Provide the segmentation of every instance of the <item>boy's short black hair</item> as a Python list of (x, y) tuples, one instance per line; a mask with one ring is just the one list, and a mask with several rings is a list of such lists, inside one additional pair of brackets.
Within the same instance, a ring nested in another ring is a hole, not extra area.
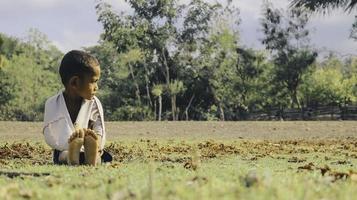
[(95, 66), (99, 66), (99, 63), (97, 59), (91, 55), (83, 51), (76, 50), (72, 50), (65, 54), (61, 62), (59, 69), (59, 71), (63, 85), (65, 85), (66, 86), (72, 76), (78, 76), (81, 78), (85, 75), (90, 75), (94, 73), (93, 67)]

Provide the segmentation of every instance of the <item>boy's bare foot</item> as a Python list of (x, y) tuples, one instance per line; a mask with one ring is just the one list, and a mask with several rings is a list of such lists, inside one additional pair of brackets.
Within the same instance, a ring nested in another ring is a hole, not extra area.
[(83, 144), (84, 140), (84, 136), (85, 134), (83, 129), (77, 129), (71, 136), (68, 141), (69, 145), (68, 154), (68, 164), (71, 165), (79, 165), (79, 160), (80, 150)]
[(87, 129), (84, 139), (85, 158), (85, 160), (86, 164), (95, 166), (97, 162), (98, 156), (99, 156), (98, 151), (99, 146), (98, 143), (99, 140), (98, 137), (94, 131), (90, 129)]

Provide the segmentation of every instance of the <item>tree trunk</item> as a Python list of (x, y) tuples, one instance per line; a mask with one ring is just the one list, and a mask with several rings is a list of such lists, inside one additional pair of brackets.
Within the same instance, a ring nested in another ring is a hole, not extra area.
[(170, 81), (170, 73), (166, 55), (166, 49), (163, 47), (161, 51), (163, 64), (164, 68), (162, 71), (163, 75), (164, 75), (167, 87), (169, 87)]
[(298, 108), (298, 109), (302, 109), (301, 108), (300, 102), (297, 96), (297, 91), (295, 90), (293, 91), (292, 92), (292, 96), (291, 94), (292, 98), (292, 108), (293, 108), (295, 104)]
[(152, 106), (152, 102), (150, 92), (149, 83), (148, 72), (146, 64), (146, 62), (144, 59), (144, 63), (143, 66), (144, 64), (145, 74), (146, 90), (147, 96), (149, 103), (149, 105), (152, 109), (153, 104)]
[(221, 104), (221, 102), (218, 98), (216, 94), (215, 90), (210, 84), (210, 88), (213, 95), (214, 101), (218, 108), (220, 119), (221, 121), (225, 121), (224, 110)]
[(132, 66), (133, 65), (129, 64), (130, 73), (133, 80), (134, 84), (136, 88), (136, 89), (135, 93), (138, 101), (138, 104), (141, 105), (140, 89), (138, 84), (135, 78), (135, 77)]
[[(163, 73), (165, 76), (166, 84), (168, 89), (170, 86), (170, 73), (168, 64), (166, 54), (167, 50), (164, 48), (163, 47), (162, 52), (163, 62), (165, 69), (163, 72)], [(171, 96), (171, 106), (172, 116), (172, 120), (175, 121), (176, 101), (176, 95), (170, 94)]]
[(195, 95), (194, 93), (190, 100), (187, 107), (186, 106), (185, 111), (186, 121), (188, 121), (189, 120), (188, 111), (190, 107), (195, 96)]
[(157, 120), (157, 102), (155, 98), (154, 103), (154, 119)]
[(176, 119), (177, 121), (181, 118), (179, 118), (180, 111), (180, 107), (176, 107), (176, 112), (175, 110), (176, 114)]
[(158, 121), (161, 121), (162, 105), (162, 97), (160, 94), (159, 99), (159, 110)]
[(220, 102), (219, 101), (218, 106), (220, 116), (220, 120), (223, 121), (225, 121), (224, 109), (223, 108)]
[(171, 95), (171, 103), (172, 107), (171, 105), (172, 109), (172, 120), (175, 121), (176, 119), (176, 95)]

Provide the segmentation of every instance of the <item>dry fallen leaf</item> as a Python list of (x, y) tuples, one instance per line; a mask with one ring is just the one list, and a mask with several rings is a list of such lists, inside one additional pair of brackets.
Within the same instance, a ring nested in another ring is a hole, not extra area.
[(298, 170), (306, 170), (310, 171), (313, 170), (315, 165), (314, 164), (310, 162), (311, 163), (306, 164), (308, 165), (300, 166), (299, 165)]
[(297, 163), (305, 162), (307, 160), (303, 158), (293, 157), (289, 159), (288, 162)]
[(330, 176), (334, 178), (332, 182), (334, 182), (338, 180), (346, 180), (349, 176), (349, 174), (344, 172), (330, 172), (329, 175)]
[(327, 172), (331, 170), (329, 166), (326, 165), (323, 167), (317, 169), (321, 169), (320, 170), (323, 177)]

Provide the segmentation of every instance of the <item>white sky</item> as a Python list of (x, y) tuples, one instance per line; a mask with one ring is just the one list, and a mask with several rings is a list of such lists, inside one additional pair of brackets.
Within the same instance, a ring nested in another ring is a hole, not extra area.
[[(96, 0), (0, 0), (0, 32), (21, 38), (24, 38), (30, 28), (36, 28), (47, 35), (49, 39), (63, 52), (73, 49), (78, 49), (96, 44), (102, 31), (102, 25), (97, 21), (97, 17), (95, 9)], [(357, 56), (357, 43), (348, 38), (355, 14), (346, 14), (340, 11), (334, 11), (326, 16), (316, 14), (312, 17), (310, 22), (311, 34), (311, 45), (318, 49), (326, 52), (331, 50), (337, 52), (341, 55), (352, 54)], [(257, 49), (263, 48), (259, 40), (262, 36), (260, 30), (261, 7), (263, 0), (233, 0), (234, 4), (240, 9), (241, 24), (240, 25), (241, 43), (247, 47), (251, 47)], [(125, 11), (130, 9), (126, 3), (122, 0), (105, 0), (113, 5), (116, 10)], [(289, 2), (288, 0), (271, 0), (276, 8), (286, 8)], [(189, 0), (180, 0), (186, 2)]]

